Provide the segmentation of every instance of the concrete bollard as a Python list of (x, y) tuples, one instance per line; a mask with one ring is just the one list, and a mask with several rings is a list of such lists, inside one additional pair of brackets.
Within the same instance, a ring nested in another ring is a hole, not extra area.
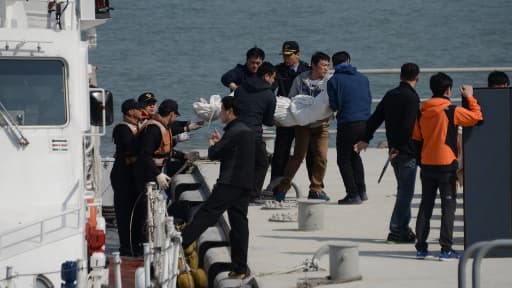
[(350, 281), (361, 280), (362, 277), (359, 271), (359, 255), (358, 246), (356, 243), (347, 241), (342, 241), (336, 242), (329, 243), (329, 266), (330, 276), (331, 280), (336, 281), (346, 282)]
[(324, 225), (324, 208), (325, 200), (310, 200), (312, 199), (304, 200), (300, 199), (298, 202), (298, 230), (303, 231), (310, 231), (319, 230), (323, 229)]

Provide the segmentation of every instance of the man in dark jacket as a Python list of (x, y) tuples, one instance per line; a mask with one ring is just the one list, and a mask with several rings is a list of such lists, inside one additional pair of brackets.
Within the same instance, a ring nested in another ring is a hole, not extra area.
[(163, 172), (163, 168), (171, 155), (172, 147), (172, 134), (168, 126), (180, 115), (177, 102), (171, 99), (166, 99), (160, 105), (156, 114), (152, 118), (145, 122), (143, 127), (139, 136), (139, 146), (136, 164), (135, 163), (136, 183), (136, 187), (139, 199), (135, 207), (132, 229), (136, 236), (133, 240), (133, 245), (136, 250), (135, 254), (142, 254), (142, 244), (144, 240), (144, 224), (146, 217), (146, 200), (145, 195), (147, 182), (156, 181), (161, 189), (168, 189), (170, 178)]
[(419, 66), (413, 63), (406, 63), (401, 66), (400, 81), (399, 86), (387, 92), (367, 122), (366, 135), (354, 147), (356, 152), (366, 149), (377, 128), (385, 121), (386, 134), (389, 150), (389, 154), (397, 182), (397, 195), (389, 227), (390, 231), (387, 238), (388, 243), (412, 243), (416, 240), (415, 235), (409, 225), (411, 218), (411, 203), (414, 191), (417, 167), (416, 150), (417, 142), (412, 140), (412, 133), (419, 110), (420, 100), (415, 90), (419, 77)]
[(247, 51), (246, 56), (246, 62), (244, 65), (238, 64), (232, 69), (227, 72), (221, 77), (221, 81), (224, 86), (228, 87), (231, 91), (235, 91), (241, 83), (242, 83), (247, 79), (256, 76), (256, 73), (259, 67), (263, 62), (265, 58), (265, 54), (263, 50), (257, 47), (253, 47)]
[(358, 204), (367, 199), (363, 164), (360, 155), (354, 151), (353, 146), (357, 141), (361, 140), (366, 131), (366, 120), (370, 117), (371, 101), (371, 96), (368, 77), (358, 72), (350, 63), (350, 55), (344, 51), (335, 53), (332, 57), (332, 61), (336, 72), (334, 74), (327, 83), (327, 90), (329, 98), (329, 104), (332, 110), (337, 112), (337, 137), (336, 142), (337, 158), (337, 162), (345, 187), (347, 195), (344, 199), (339, 200), (337, 204)]
[(137, 197), (137, 192), (135, 188), (134, 166), (137, 153), (137, 137), (139, 133), (138, 121), (141, 117), (140, 105), (133, 99), (128, 99), (122, 103), (121, 109), (123, 114), (123, 120), (113, 128), (112, 137), (116, 147), (115, 159), (110, 176), (111, 183), (114, 193), (114, 204), (119, 237), (120, 247), (119, 251), (122, 256), (133, 256), (132, 249), (130, 245), (130, 216)]
[(266, 145), (262, 138), (262, 125), (269, 126), (274, 125), (273, 116), (276, 104), (276, 100), (271, 88), (276, 76), (276, 71), (273, 65), (268, 62), (264, 62), (259, 68), (256, 75), (258, 77), (249, 78), (236, 90), (234, 96), (237, 100), (240, 112), (239, 120), (243, 122), (249, 127), (256, 132), (255, 163), (255, 188), (251, 195), (252, 200), (258, 198), (261, 194), (263, 184), (269, 164), (266, 149)]
[[(299, 46), (296, 41), (284, 41), (282, 48), (283, 62), (276, 66), (277, 76), (277, 96), (289, 97), (290, 89), (296, 76), (306, 71), (310, 70), (309, 64), (301, 60), (300, 59), (301, 54)], [(295, 135), (295, 127), (276, 127), (276, 136), (274, 144), (274, 148), (271, 167), (271, 181), (283, 176), (290, 156), (291, 148)], [(309, 149), (306, 158), (306, 165), (309, 177), (311, 180), (311, 173), (314, 160), (313, 149)]]
[(208, 159), (221, 161), (219, 176), (211, 194), (195, 215), (191, 223), (185, 227), (182, 233), (183, 241), (182, 245), (185, 249), (190, 245), (209, 227), (215, 224), (223, 212), (227, 210), (231, 228), (230, 233), (232, 270), (228, 276), (244, 278), (248, 274), (247, 263), (247, 256), (249, 236), (248, 218), (247, 218), (249, 195), (254, 186), (254, 166), (255, 132), (236, 117), (240, 115), (237, 100), (233, 97), (227, 96), (222, 99), (222, 104), (220, 116), (221, 121), (226, 124), (224, 128), (225, 134), (221, 137), (216, 129), (209, 140)]

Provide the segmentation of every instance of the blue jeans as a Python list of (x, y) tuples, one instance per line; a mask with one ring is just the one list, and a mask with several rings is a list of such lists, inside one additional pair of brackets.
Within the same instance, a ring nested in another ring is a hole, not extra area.
[(399, 155), (392, 160), (391, 161), (397, 182), (397, 193), (396, 200), (390, 222), (390, 232), (400, 234), (404, 234), (408, 233), (409, 227), (409, 223), (411, 219), (411, 203), (414, 192), (417, 168), (416, 162), (417, 162), (414, 156), (406, 155)]

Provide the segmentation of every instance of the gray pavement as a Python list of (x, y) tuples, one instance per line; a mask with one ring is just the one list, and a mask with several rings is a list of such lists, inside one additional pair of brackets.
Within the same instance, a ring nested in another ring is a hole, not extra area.
[[(267, 220), (275, 213), (297, 213), (297, 208), (286, 210), (266, 210), (259, 206), (249, 206), (250, 235), (249, 252), (249, 264), (260, 287), (297, 287), (297, 281), (329, 276), (329, 258), (327, 254), (320, 259), (320, 270), (313, 272), (303, 272), (301, 266), (306, 259), (311, 259), (316, 250), (331, 241), (354, 241), (359, 247), (359, 269), (363, 280), (321, 287), (457, 287), (457, 269), (458, 261), (443, 262), (436, 260), (416, 260), (414, 244), (386, 244), (389, 221), (395, 198), (396, 184), (391, 166), (386, 172), (381, 183), (377, 185), (377, 179), (387, 156), (386, 149), (369, 149), (361, 154), (364, 160), (366, 181), (369, 200), (360, 205), (348, 206), (337, 205), (337, 200), (345, 196), (343, 184), (336, 163), (336, 150), (331, 148), (328, 155), (329, 162), (325, 179), (325, 190), (332, 200), (324, 205), (324, 229), (310, 232), (298, 231), (298, 222), (271, 222)], [(512, 258), (486, 259), (482, 262), (481, 287), (512, 287)], [(456, 214), (454, 234), (455, 250), (462, 252), (464, 238), (462, 194), (460, 191)], [(429, 241), (429, 249), (436, 258), (440, 249), (438, 242), (440, 222), (440, 210), (437, 204), (431, 223), (431, 231)], [(218, 164), (204, 162), (199, 164), (200, 172), (204, 175), (209, 186), (215, 182), (218, 170)], [(293, 181), (307, 194), (309, 184), (306, 171), (303, 164)], [(421, 188), (418, 171), (415, 194), (412, 205), (413, 218), (410, 225), (414, 227), (420, 200)], [(467, 267), (467, 281), (470, 285), (471, 260)]]

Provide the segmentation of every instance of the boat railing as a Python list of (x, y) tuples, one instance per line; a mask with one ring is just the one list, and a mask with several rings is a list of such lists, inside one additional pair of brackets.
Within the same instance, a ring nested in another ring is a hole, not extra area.
[[(68, 210), (43, 219), (28, 223), (20, 227), (18, 227), (0, 234), (0, 260), (4, 255), (4, 250), (21, 244), (27, 242), (35, 243), (41, 245), (45, 243), (45, 237), (50, 234), (65, 228), (79, 229), (81, 221), (80, 220), (80, 207)], [(68, 223), (67, 218), (75, 213), (76, 221), (76, 225), (69, 226)], [(14, 237), (21, 234), (20, 238), (12, 239), (8, 243), (6, 240), (10, 237)]]
[(459, 261), (458, 268), (458, 288), (466, 288), (466, 265), (470, 258), (474, 258), (473, 262), (472, 279), (472, 287), (477, 288), (481, 287), (480, 284), (480, 271), (481, 263), (482, 259), (486, 257), (489, 252), (498, 248), (512, 248), (512, 239), (499, 239), (495, 240), (477, 242), (467, 248), (463, 255)]

